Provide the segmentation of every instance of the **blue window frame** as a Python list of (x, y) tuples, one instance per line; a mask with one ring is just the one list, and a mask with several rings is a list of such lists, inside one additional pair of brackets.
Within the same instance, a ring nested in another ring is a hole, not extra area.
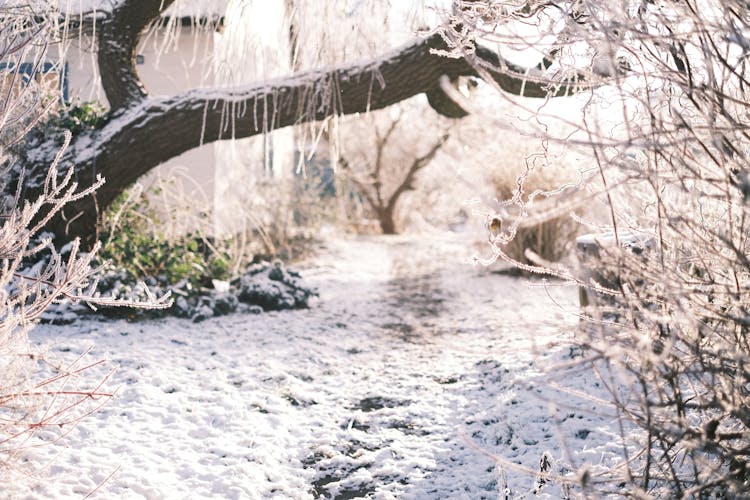
[[(59, 75), (59, 85), (64, 103), (69, 101), (68, 74), (68, 63), (63, 63), (61, 71), (59, 64), (46, 62), (38, 66), (37, 72), (42, 75), (56, 71)], [(29, 63), (29, 62), (18, 64), (14, 62), (0, 62), (0, 71), (5, 71), (12, 73), (17, 71), (21, 78), (22, 85), (27, 85), (31, 79), (37, 66), (35, 63)]]

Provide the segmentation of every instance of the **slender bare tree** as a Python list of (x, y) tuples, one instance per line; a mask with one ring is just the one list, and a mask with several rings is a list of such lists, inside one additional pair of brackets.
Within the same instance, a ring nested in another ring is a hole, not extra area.
[(409, 106), (401, 105), (398, 113), (371, 113), (372, 120), (367, 120), (347, 132), (339, 160), (342, 174), (354, 184), (371, 211), (376, 215), (382, 234), (394, 234), (398, 233), (397, 216), (398, 204), (404, 194), (415, 189), (418, 173), (429, 165), (449, 138), (446, 125), (442, 127), (443, 131), (431, 137), (427, 130), (421, 131), (422, 141), (415, 137), (407, 130), (415, 123), (420, 123), (419, 106), (413, 104)]

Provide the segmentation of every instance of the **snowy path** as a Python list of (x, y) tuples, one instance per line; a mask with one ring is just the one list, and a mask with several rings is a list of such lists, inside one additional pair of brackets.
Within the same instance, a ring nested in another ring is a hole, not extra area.
[[(575, 326), (576, 292), (572, 288), (530, 286), (528, 280), (490, 274), (465, 263), (472, 251), (456, 239), (371, 238), (331, 243), (328, 250), (301, 269), (306, 280), (320, 287), (321, 297), (310, 310), (216, 318), (197, 324), (175, 319), (137, 323), (84, 321), (68, 327), (39, 326), (31, 336), (57, 356), (73, 357), (93, 345), (92, 358), (109, 358), (108, 368), (118, 368), (110, 385), (120, 387), (114, 400), (83, 422), (61, 441), (29, 452), (33, 464), (48, 463), (42, 479), (7, 489), (8, 498), (81, 498), (102, 484), (96, 498), (158, 499), (165, 498), (497, 498), (500, 487), (509, 486), (514, 498), (534, 489), (535, 478), (495, 463), (493, 455), (537, 471), (543, 452), (550, 451), (559, 473), (582, 460), (607, 463), (614, 455), (611, 422), (592, 410), (592, 403), (578, 400), (574, 409), (555, 410), (544, 398), (567, 402), (571, 398), (548, 387), (534, 387), (543, 376), (537, 367), (566, 360), (569, 349), (556, 343)], [(576, 390), (595, 391), (593, 379), (585, 373), (567, 377), (566, 384)], [(540, 493), (554, 499), (561, 491), (548, 485)]]

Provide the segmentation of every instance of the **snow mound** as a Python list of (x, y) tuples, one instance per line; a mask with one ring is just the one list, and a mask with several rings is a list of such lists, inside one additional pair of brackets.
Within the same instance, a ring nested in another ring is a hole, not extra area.
[[(236, 312), (256, 314), (271, 311), (308, 308), (311, 299), (318, 296), (318, 292), (304, 281), (298, 272), (287, 268), (279, 261), (254, 264), (242, 275), (229, 283), (215, 280), (211, 287), (194, 288), (189, 282), (184, 280), (172, 285), (167, 284), (164, 276), (148, 278), (146, 284), (151, 294), (160, 296), (170, 291), (175, 299), (172, 307), (165, 310), (146, 310), (118, 307), (100, 307), (95, 310), (85, 305), (64, 301), (51, 308), (42, 315), (41, 322), (58, 325), (71, 324), (81, 315), (88, 315), (98, 312), (107, 317), (137, 319), (161, 317), (170, 315), (199, 322), (212, 317), (222, 316)], [(99, 282), (99, 293), (103, 296), (109, 296), (143, 302), (148, 298), (146, 290), (132, 279), (127, 273), (120, 271), (107, 274)]]

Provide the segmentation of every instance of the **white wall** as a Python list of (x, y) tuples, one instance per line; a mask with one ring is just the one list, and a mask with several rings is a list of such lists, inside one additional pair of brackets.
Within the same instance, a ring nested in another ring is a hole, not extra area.
[[(217, 171), (214, 187), (214, 223), (217, 234), (226, 235), (244, 231), (268, 223), (278, 215), (279, 207), (283, 206), (288, 193), (286, 189), (294, 167), (294, 129), (287, 128), (250, 138), (217, 142), (215, 146), (216, 160), (222, 171)], [(216, 85), (238, 85), (265, 81), (291, 73), (290, 29), (283, 2), (263, 0), (235, 0), (228, 3), (224, 29), (215, 35), (214, 80)]]
[[(213, 32), (207, 32), (185, 27), (169, 42), (172, 47), (162, 48), (163, 40), (158, 37), (147, 40), (139, 52), (144, 57), (144, 63), (138, 66), (138, 70), (148, 92), (153, 95), (168, 95), (198, 87), (204, 87), (212, 84), (210, 57), (213, 50)], [(170, 171), (177, 169), (185, 170), (203, 189), (205, 194), (210, 198), (213, 189), (215, 173), (214, 146), (209, 144), (189, 151), (165, 163), (156, 170), (156, 175), (169, 175)], [(196, 191), (185, 185), (186, 192), (190, 193)], [(202, 211), (208, 207), (199, 207)], [(193, 197), (198, 200), (197, 194)]]

